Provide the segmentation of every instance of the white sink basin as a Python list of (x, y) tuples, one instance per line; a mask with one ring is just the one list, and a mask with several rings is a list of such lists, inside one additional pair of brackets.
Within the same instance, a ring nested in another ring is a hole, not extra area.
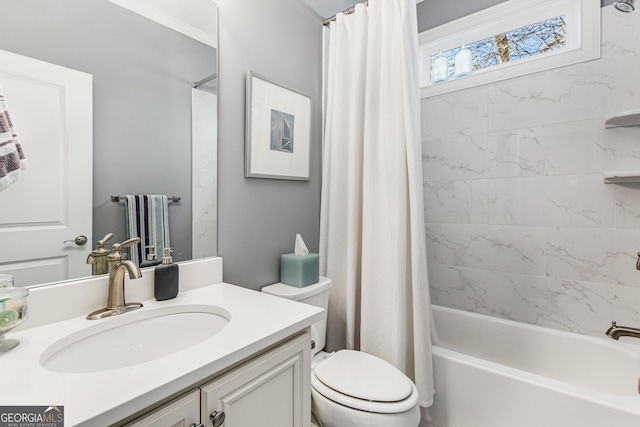
[(41, 365), (51, 371), (69, 373), (95, 372), (109, 370), (146, 362), (178, 352), (210, 338), (223, 329), (230, 321), (230, 314), (220, 307), (205, 305), (173, 305), (159, 308), (143, 309), (109, 318), (90, 322), (88, 326), (59, 340), (44, 351), (40, 359)]

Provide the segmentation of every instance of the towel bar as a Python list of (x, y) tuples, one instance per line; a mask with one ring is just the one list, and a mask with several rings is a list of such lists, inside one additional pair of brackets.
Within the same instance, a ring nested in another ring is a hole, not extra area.
[[(111, 201), (114, 202), (118, 202), (122, 200), (125, 200), (126, 197), (125, 196), (115, 195), (111, 195)], [(173, 197), (168, 197), (168, 199), (170, 202), (175, 203), (179, 202), (181, 199), (181, 197), (175, 196), (171, 196)]]

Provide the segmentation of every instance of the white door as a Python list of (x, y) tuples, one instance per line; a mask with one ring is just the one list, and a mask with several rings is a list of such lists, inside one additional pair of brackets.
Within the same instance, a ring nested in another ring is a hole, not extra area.
[[(85, 263), (92, 245), (92, 75), (0, 50), (0, 83), (5, 93), (8, 109), (29, 166), (13, 184), (0, 193), (0, 273), (13, 274), (16, 286), (26, 286), (90, 275), (92, 269)], [(83, 235), (88, 241), (83, 247), (67, 241)]]

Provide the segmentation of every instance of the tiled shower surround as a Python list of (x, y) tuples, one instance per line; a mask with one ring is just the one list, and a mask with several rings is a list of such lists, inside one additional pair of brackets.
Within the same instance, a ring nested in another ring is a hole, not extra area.
[(640, 109), (640, 11), (626, 15), (609, 6), (602, 9), (602, 55), (596, 60), (425, 99), (421, 101), (425, 208), (431, 296), (437, 304), (600, 337), (614, 319), (623, 325), (640, 327), (640, 273), (635, 267), (640, 245), (640, 184), (604, 184), (602, 171), (640, 169), (640, 127), (604, 129), (605, 117), (627, 110)]

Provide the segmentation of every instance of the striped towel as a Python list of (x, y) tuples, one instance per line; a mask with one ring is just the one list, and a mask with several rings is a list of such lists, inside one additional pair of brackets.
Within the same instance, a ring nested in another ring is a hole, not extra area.
[(125, 201), (127, 238), (140, 237), (141, 242), (129, 248), (129, 259), (142, 267), (156, 265), (162, 262), (163, 248), (170, 248), (168, 213), (168, 201), (166, 195), (127, 195)]
[(23, 152), (15, 131), (13, 127), (2, 88), (0, 86), (0, 192), (17, 180), (22, 170), (26, 169), (27, 163)]

